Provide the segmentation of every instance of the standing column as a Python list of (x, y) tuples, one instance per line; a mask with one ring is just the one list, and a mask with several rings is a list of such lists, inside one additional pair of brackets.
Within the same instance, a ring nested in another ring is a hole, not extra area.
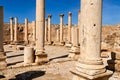
[(32, 21), (33, 33), (33, 41), (36, 41), (36, 21)]
[(72, 21), (72, 13), (70, 11), (68, 14), (68, 36), (67, 34), (68, 40), (68, 44), (72, 43), (71, 42), (71, 33)]
[(29, 19), (25, 18), (25, 22), (24, 35), (24, 40), (27, 45), (28, 43), (28, 20)]
[(80, 43), (80, 33), (81, 35), (80, 30), (80, 22), (81, 16), (80, 18), (81, 14), (79, 13), (81, 13), (79, 9), (78, 14), (78, 23), (79, 35), (79, 45)]
[(6, 58), (5, 53), (3, 47), (3, 31), (4, 17), (3, 8), (4, 7), (0, 6), (0, 69), (3, 69), (7, 67)]
[(51, 44), (51, 19), (52, 15), (50, 13), (48, 16), (48, 44)]
[(73, 70), (74, 75), (73, 80), (107, 80), (108, 76), (108, 75), (112, 74), (108, 71), (106, 71), (105, 67), (102, 60), (100, 56), (101, 40), (101, 33), (102, 23), (101, 25), (102, 21), (102, 0), (81, 0), (81, 26), (80, 24), (81, 30), (81, 41), (80, 39), (81, 49), (80, 47), (81, 52), (80, 57), (76, 66), (76, 68), (74, 72)]
[(10, 39), (11, 43), (14, 39), (13, 40), (14, 36), (14, 34), (13, 30), (14, 32), (13, 27), (13, 17), (10, 17)]
[(79, 38), (78, 40), (78, 32), (79, 34), (78, 29), (77, 27), (72, 27), (71, 32), (71, 39), (72, 37), (71, 41), (72, 45), (70, 52), (69, 57), (75, 60), (79, 60), (78, 59), (80, 53), (80, 49), (78, 45), (79, 41), (78, 43)]
[(64, 14), (60, 14), (60, 45), (63, 45), (63, 20)]
[(14, 41), (16, 44), (17, 40), (17, 33), (18, 23), (18, 19), (19, 18), (15, 17), (15, 21), (14, 32)]
[(48, 42), (48, 19), (45, 19), (45, 42)]
[(36, 54), (36, 58), (35, 62), (39, 64), (42, 63), (49, 61), (47, 59), (47, 54), (44, 53), (44, 42), (45, 28), (45, 0), (36, 0), (36, 52), (35, 56)]

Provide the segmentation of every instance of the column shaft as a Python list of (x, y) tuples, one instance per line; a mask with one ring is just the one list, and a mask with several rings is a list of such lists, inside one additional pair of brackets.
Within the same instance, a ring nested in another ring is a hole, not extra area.
[(6, 57), (3, 47), (3, 29), (4, 19), (4, 15), (3, 8), (4, 7), (0, 6), (0, 69), (3, 69), (7, 67), (6, 58)]
[(45, 20), (45, 5), (44, 7), (45, 3), (45, 0), (36, 0), (36, 50), (40, 51), (38, 50), (43, 51), (44, 51), (44, 31), (45, 27), (44, 29), (45, 23), (44, 24)]
[(71, 31), (72, 35), (71, 33), (72, 39), (71, 38), (72, 46), (77, 47), (78, 47), (78, 36), (77, 38), (78, 34), (78, 28), (77, 27), (75, 28), (73, 27)]
[(14, 33), (14, 42), (17, 42), (17, 36), (18, 30), (17, 32), (18, 24), (18, 18), (16, 16), (15, 20)]
[(53, 16), (49, 14), (48, 17), (48, 44), (51, 44), (51, 17)]
[(68, 43), (71, 43), (71, 33), (72, 21), (72, 13), (70, 11), (68, 14), (68, 37), (67, 35), (68, 39)]
[(60, 31), (61, 30), (57, 29), (56, 40), (58, 43), (60, 40)]
[(14, 39), (14, 35), (13, 22), (13, 17), (10, 17), (10, 41), (13, 41)]
[(24, 37), (25, 42), (28, 42), (28, 19), (26, 17), (25, 22), (24, 34), (25, 32)]
[(79, 35), (79, 45), (80, 43), (80, 34), (81, 36), (80, 28), (80, 24), (81, 14), (79, 13), (81, 13), (79, 9), (78, 14), (78, 23)]
[(0, 52), (1, 52), (5, 51), (3, 49), (3, 28), (4, 20), (3, 22), (4, 18), (3, 8), (4, 7), (0, 6)]
[(33, 33), (33, 41), (36, 41), (36, 21), (32, 21)]
[(45, 19), (45, 42), (49, 41), (48, 40), (48, 19)]
[(60, 43), (64, 42), (63, 41), (63, 18), (64, 14), (60, 14)]

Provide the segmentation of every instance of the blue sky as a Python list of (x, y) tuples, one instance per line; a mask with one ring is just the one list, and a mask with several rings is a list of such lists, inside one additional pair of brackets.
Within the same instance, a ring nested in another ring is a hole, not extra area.
[[(34, 20), (35, 20), (35, 10), (36, 0), (0, 0), (0, 6), (4, 6), (4, 20), (5, 22), (9, 22), (9, 18), (10, 16), (17, 17), (18, 17), (20, 23), (23, 23), (25, 18), (28, 18), (30, 22)], [(73, 13), (73, 24), (77, 24), (78, 16), (78, 11), (80, 8), (80, 0), (46, 0), (46, 18), (48, 14), (52, 14), (52, 23), (57, 24), (59, 24), (59, 15), (60, 13), (64, 13), (65, 14), (64, 19), (64, 23), (67, 24), (68, 14), (69, 11)], [(103, 0), (103, 24), (116, 24), (120, 23), (120, 0)]]

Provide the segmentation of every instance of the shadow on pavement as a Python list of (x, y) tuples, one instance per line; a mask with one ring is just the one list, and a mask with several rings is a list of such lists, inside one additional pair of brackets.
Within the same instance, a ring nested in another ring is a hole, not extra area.
[(55, 59), (64, 58), (68, 57), (68, 55), (64, 55), (62, 56), (61, 56), (49, 59), (49, 61), (51, 61)]
[(22, 73), (15, 76), (17, 78), (13, 79), (8, 79), (11, 80), (33, 80), (35, 78), (40, 77), (44, 75), (45, 75), (45, 71), (27, 71), (29, 72)]

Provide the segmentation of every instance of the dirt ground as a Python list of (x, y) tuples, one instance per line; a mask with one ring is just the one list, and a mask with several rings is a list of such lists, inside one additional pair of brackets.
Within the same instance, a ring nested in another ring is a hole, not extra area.
[(63, 46), (45, 46), (45, 50), (48, 55), (48, 59), (51, 61), (44, 65), (34, 66), (25, 67), (11, 68), (17, 65), (23, 64), (24, 54), (23, 55), (23, 50), (19, 51), (18, 50), (14, 50), (14, 48), (11, 48), (10, 45), (6, 45), (4, 46), (5, 50), (5, 51), (7, 55), (7, 61), (9, 69), (4, 70), (3, 69), (0, 73), (1, 80), (71, 80), (72, 78), (72, 74), (70, 72), (71, 69), (75, 67), (75, 65), (76, 61), (71, 61), (67, 56), (69, 52), (69, 48), (67, 48)]
[[(15, 67), (17, 66), (21, 66), (19, 65), (23, 64), (23, 56), (24, 58), (23, 50), (15, 50), (15, 49), (10, 47), (10, 45), (5, 45), (4, 47), (5, 49), (5, 53), (6, 51), (7, 57), (8, 69), (2, 70), (0, 72), (0, 80), (72, 80), (72, 76), (73, 76), (70, 71), (73, 68), (75, 68), (76, 61), (70, 60), (67, 56), (69, 52), (69, 49), (71, 49), (64, 46), (45, 46), (45, 50), (48, 55), (48, 59), (51, 61), (47, 63), (46, 64), (37, 66), (21, 67)], [(103, 58), (103, 60), (105, 64), (106, 66), (107, 64), (106, 60), (107, 61), (109, 58)], [(120, 79), (114, 79), (116, 80), (120, 80)], [(113, 78), (110, 80), (114, 80)]]

